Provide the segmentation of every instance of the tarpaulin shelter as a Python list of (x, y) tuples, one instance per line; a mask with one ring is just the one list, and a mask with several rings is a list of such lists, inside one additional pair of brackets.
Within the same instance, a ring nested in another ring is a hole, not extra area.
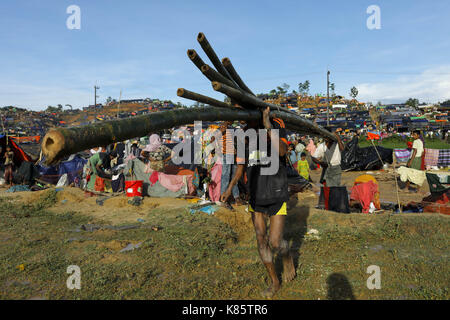
[(7, 145), (11, 147), (11, 149), (14, 153), (14, 163), (16, 168), (20, 167), (23, 161), (28, 161), (32, 162), (33, 160), (30, 155), (29, 155), (22, 150), (12, 138), (12, 137), (4, 135), (0, 135), (0, 143), (1, 149), (0, 158), (3, 160)]
[[(358, 147), (358, 138), (354, 137), (346, 146), (342, 154), (341, 166), (342, 170), (349, 171), (377, 170), (381, 169), (384, 163), (392, 164), (393, 160), (393, 149), (390, 149), (378, 146), (374, 147), (374, 146), (362, 148)], [(380, 156), (382, 161), (380, 161)]]
[(42, 159), (38, 166), (38, 169), (41, 177), (40, 178), (41, 180), (52, 184), (56, 184), (63, 174), (67, 174), (67, 180), (69, 185), (78, 178), (82, 178), (83, 168), (87, 161), (78, 155), (76, 155), (68, 159), (67, 161), (63, 161), (56, 165), (48, 167), (42, 164), (46, 160)]

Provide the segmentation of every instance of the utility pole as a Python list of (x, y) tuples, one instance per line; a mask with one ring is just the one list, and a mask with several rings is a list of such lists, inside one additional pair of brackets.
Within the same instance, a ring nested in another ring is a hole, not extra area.
[(95, 109), (97, 104), (96, 101), (98, 97), (97, 93), (96, 93), (98, 89), (99, 89), (101, 88), (95, 85), (94, 88), (94, 107)]
[(122, 90), (120, 90), (119, 102), (118, 105), (117, 118), (119, 118), (120, 107), (122, 92)]
[(328, 69), (327, 74), (327, 126), (329, 126), (329, 107), (330, 103), (329, 92), (330, 85), (329, 80), (330, 71)]

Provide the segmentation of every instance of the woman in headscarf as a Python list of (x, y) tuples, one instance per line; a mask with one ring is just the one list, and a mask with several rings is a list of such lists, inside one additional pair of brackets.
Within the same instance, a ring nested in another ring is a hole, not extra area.
[(150, 165), (151, 169), (161, 172), (164, 172), (165, 163), (171, 159), (171, 149), (166, 146), (162, 144), (160, 137), (156, 134), (151, 134), (149, 143), (144, 150), (144, 151), (148, 152), (148, 157), (150, 161)]
[(309, 144), (307, 145), (305, 149), (306, 151), (306, 159), (311, 169), (313, 170), (317, 168), (317, 166), (312, 160), (311, 156), (315, 153), (316, 149), (313, 139), (310, 138), (309, 140)]
[(309, 143), (306, 148), (306, 149), (310, 154), (314, 154), (314, 153), (316, 149), (316, 147), (314, 143), (313, 139), (309, 139)]

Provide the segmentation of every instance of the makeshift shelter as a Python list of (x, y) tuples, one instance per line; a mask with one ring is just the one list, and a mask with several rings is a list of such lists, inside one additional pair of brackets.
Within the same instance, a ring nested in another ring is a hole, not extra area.
[(6, 149), (7, 146), (10, 146), (12, 151), (14, 152), (14, 164), (16, 168), (20, 167), (23, 161), (26, 161), (33, 162), (33, 160), (30, 155), (24, 152), (10, 136), (2, 135), (0, 135), (0, 142), (1, 150), (0, 157), (3, 163), (4, 156)]
[[(358, 138), (354, 137), (346, 146), (342, 154), (341, 169), (347, 171), (355, 171), (374, 170), (378, 170), (382, 168), (383, 164), (387, 163), (392, 164), (393, 160), (393, 149), (390, 149), (378, 146), (374, 146), (362, 148), (358, 147)], [(381, 157), (382, 163), (380, 160)]]
[(40, 175), (40, 180), (53, 184), (57, 184), (58, 180), (65, 174), (67, 174), (67, 183), (70, 184), (82, 178), (83, 168), (87, 161), (78, 155), (75, 155), (71, 157), (66, 161), (63, 161), (56, 165), (50, 166), (46, 166), (42, 163), (44, 163), (45, 159), (41, 160), (38, 166), (38, 168)]

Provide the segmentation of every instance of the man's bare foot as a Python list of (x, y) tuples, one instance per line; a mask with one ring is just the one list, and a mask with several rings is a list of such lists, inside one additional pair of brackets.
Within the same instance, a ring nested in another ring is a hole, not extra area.
[(290, 253), (284, 257), (283, 258), (283, 277), (282, 275), (283, 282), (288, 282), (292, 281), (295, 277), (296, 273), (292, 255)]
[(280, 283), (270, 285), (266, 290), (262, 291), (261, 295), (265, 298), (272, 298), (275, 294), (281, 287)]

